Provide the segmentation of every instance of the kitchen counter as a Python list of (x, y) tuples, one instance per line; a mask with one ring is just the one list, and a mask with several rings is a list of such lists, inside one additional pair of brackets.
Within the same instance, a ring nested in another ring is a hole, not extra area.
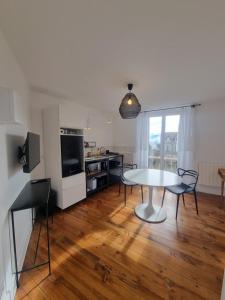
[(121, 154), (106, 154), (104, 155), (99, 155), (91, 157), (87, 157), (85, 158), (85, 162), (97, 161), (100, 160), (110, 159), (114, 158), (118, 156), (121, 156)]
[(110, 154), (101, 155), (90, 157), (86, 157), (85, 160), (86, 183), (87, 191), (87, 196), (99, 191), (113, 184), (120, 182), (121, 169), (123, 165), (123, 155), (119, 154), (109, 153)]

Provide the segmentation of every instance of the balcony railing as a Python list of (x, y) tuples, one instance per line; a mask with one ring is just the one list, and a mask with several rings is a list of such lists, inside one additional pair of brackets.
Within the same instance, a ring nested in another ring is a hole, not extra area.
[[(164, 157), (163, 164), (163, 169), (168, 171), (175, 172), (177, 171), (177, 157)], [(152, 156), (150, 155), (148, 160), (149, 166), (150, 168), (159, 169), (161, 168), (160, 163), (161, 158), (158, 156)]]

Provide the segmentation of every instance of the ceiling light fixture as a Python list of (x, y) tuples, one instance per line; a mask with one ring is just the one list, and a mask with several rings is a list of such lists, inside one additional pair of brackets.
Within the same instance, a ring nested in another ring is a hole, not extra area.
[(131, 92), (133, 85), (134, 84), (130, 83), (128, 85), (128, 89), (129, 91), (124, 97), (121, 102), (119, 110), (120, 114), (123, 119), (132, 119), (137, 117), (141, 110), (141, 106), (135, 94)]

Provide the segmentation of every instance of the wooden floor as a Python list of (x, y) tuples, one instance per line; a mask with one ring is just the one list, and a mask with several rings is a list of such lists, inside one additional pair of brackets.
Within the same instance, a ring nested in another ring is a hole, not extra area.
[[(220, 298), (225, 260), (225, 212), (220, 206), (220, 198), (199, 194), (199, 216), (196, 215), (194, 202), (191, 196), (186, 197), (186, 207), (181, 200), (177, 223), (175, 219), (175, 212), (176, 200), (169, 192), (166, 196), (165, 205), (168, 215), (166, 221), (160, 224), (148, 224), (135, 217), (133, 208), (140, 202), (140, 190), (137, 186), (132, 193), (128, 195), (127, 207), (124, 207), (123, 196), (118, 197), (118, 186), (111, 187), (64, 211), (57, 214), (54, 219), (54, 224), (50, 226), (51, 243), (52, 275), (47, 277), (48, 271), (46, 267), (22, 274), (20, 281), (21, 285), (17, 292), (16, 299), (101, 299), (185, 299), (189, 300), (200, 299), (216, 300)], [(43, 229), (38, 260), (43, 260), (46, 256), (45, 233)], [(29, 247), (25, 264), (31, 261), (31, 253), (34, 249), (34, 241), (37, 236), (38, 228), (35, 228)], [(157, 191), (154, 195), (154, 203), (160, 203), (162, 191)], [(144, 195), (147, 202), (148, 190), (144, 189)]]

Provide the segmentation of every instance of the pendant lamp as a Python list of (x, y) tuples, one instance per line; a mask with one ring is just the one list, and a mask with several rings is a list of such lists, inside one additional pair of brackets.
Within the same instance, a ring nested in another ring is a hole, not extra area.
[(119, 110), (120, 114), (123, 119), (132, 119), (137, 117), (141, 110), (141, 106), (135, 94), (131, 92), (133, 87), (133, 84), (129, 82), (128, 87), (129, 92), (124, 96), (120, 105)]

